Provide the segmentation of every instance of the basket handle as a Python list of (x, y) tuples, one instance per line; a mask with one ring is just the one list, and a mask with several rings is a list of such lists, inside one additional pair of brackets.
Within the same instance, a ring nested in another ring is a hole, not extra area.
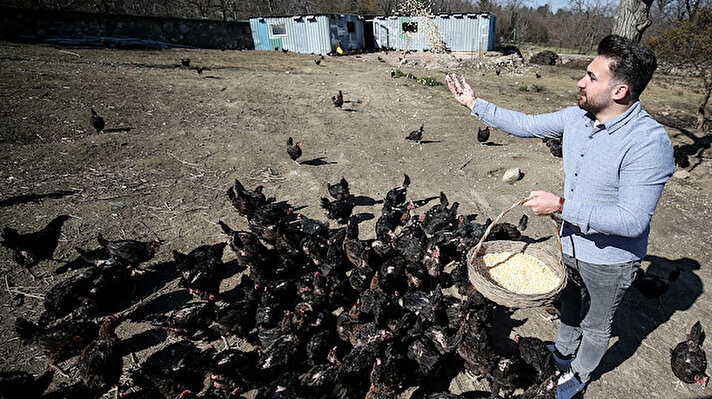
[[(529, 196), (516, 202), (501, 212), (490, 224), (481, 238), (474, 250), (472, 257), (476, 258), (481, 247), (484, 241), (486, 240), (494, 226), (499, 222), (502, 217), (514, 208), (521, 205), (529, 199)], [(551, 221), (554, 228), (554, 235), (557, 241), (558, 247), (561, 255), (563, 258), (563, 253), (562, 246), (557, 224), (552, 214)]]

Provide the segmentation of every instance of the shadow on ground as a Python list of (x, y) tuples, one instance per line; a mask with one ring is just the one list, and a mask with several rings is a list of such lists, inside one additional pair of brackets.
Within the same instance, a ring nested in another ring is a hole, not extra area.
[[(703, 283), (699, 277), (694, 271), (700, 269), (700, 263), (690, 258), (684, 258), (673, 260), (649, 254), (644, 260), (651, 262), (647, 272), (659, 276), (666, 276), (674, 269), (679, 267), (682, 271), (680, 277), (672, 284), (669, 290), (661, 297), (661, 301), (646, 298), (633, 287), (629, 290), (614, 318), (612, 336), (617, 336), (618, 340), (608, 349), (599, 366), (592, 375), (592, 381), (598, 379), (604, 374), (615, 369), (633, 355), (641, 345), (646, 345), (643, 341), (660, 326), (669, 321), (674, 313), (690, 309), (700, 296), (703, 291)], [(669, 362), (669, 348), (652, 348), (662, 353), (661, 361)], [(691, 324), (686, 326), (680, 326), (680, 334), (679, 341), (684, 340), (686, 332), (691, 328)]]

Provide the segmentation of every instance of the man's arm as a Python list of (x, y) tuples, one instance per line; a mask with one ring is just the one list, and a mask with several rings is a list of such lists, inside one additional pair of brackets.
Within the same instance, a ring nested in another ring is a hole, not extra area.
[(551, 113), (536, 115), (529, 115), (519, 112), (501, 108), (482, 99), (477, 98), (472, 88), (462, 75), (461, 81), (454, 75), (446, 75), (446, 81), (451, 92), (456, 100), (461, 104), (471, 110), (471, 114), (490, 126), (497, 128), (515, 136), (527, 138), (537, 137), (542, 138), (558, 138), (562, 136), (568, 115), (569, 109)]

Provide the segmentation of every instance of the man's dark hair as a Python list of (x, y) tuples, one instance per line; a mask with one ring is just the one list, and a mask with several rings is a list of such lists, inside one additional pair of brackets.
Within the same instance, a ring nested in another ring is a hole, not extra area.
[(597, 53), (611, 60), (609, 67), (614, 80), (622, 81), (628, 85), (632, 100), (637, 101), (640, 95), (644, 90), (651, 79), (657, 66), (657, 62), (655, 54), (649, 49), (631, 40), (618, 35), (612, 34), (603, 38), (599, 44)]

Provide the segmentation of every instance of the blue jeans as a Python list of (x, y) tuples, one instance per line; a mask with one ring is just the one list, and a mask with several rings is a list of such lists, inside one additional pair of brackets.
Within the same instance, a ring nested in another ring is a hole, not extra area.
[(632, 283), (635, 271), (640, 265), (640, 260), (619, 264), (601, 265), (584, 262), (564, 254), (563, 258), (569, 278), (567, 285), (560, 296), (562, 308), (560, 318), (561, 322), (556, 341), (556, 349), (563, 355), (576, 355), (571, 367), (584, 383), (590, 379), (591, 372), (597, 367), (606, 351), (609, 343), (613, 317), (625, 293)]

